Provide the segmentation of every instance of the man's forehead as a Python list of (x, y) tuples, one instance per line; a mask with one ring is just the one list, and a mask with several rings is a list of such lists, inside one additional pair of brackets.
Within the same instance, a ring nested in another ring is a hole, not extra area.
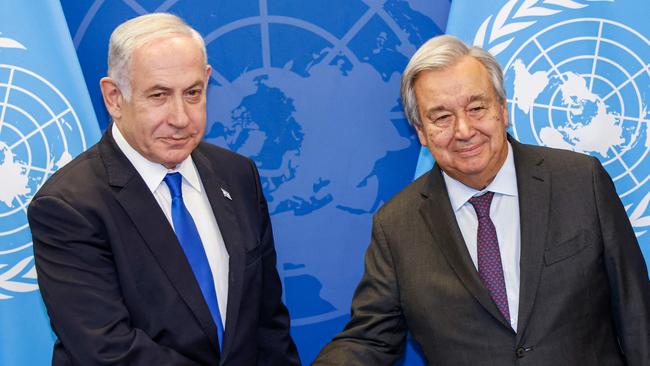
[(460, 107), (465, 107), (475, 102), (478, 103), (489, 103), (493, 98), (489, 94), (482, 92), (477, 93), (469, 95), (453, 96), (449, 96), (443, 100), (437, 100), (431, 101), (431, 105), (426, 107), (426, 113), (432, 113), (454, 109)]
[(201, 49), (191, 37), (174, 37), (180, 39), (166, 38), (160, 38), (158, 43), (148, 43), (134, 50), (131, 62), (131, 81), (138, 84), (139, 89), (163, 89), (188, 88), (204, 82), (205, 73), (208, 66), (205, 64)]

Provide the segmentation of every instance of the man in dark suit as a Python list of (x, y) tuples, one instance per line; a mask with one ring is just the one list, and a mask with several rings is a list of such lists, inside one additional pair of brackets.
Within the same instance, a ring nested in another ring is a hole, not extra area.
[(605, 170), (595, 158), (571, 152), (519, 144), (507, 135), (508, 118), (501, 68), (491, 55), (478, 47), (469, 48), (453, 36), (441, 36), (428, 41), (412, 58), (402, 77), (402, 98), (409, 121), (415, 126), (420, 142), (428, 147), (436, 161), (434, 168), (395, 196), (374, 217), (372, 239), (366, 255), (365, 271), (352, 302), (352, 316), (344, 331), (322, 350), (314, 365), (389, 365), (398, 360), (404, 350), (406, 335), (409, 331), (430, 365), (650, 365), (650, 288), (646, 265), (625, 211)]
[(31, 202), (28, 214), (32, 231), (39, 283), (57, 340), (53, 357), (53, 365), (299, 365), (298, 353), (289, 333), (289, 315), (281, 300), (282, 287), (277, 271), (271, 225), (256, 166), (250, 160), (223, 149), (201, 142), (206, 124), (206, 91), (210, 70), (202, 37), (177, 17), (169, 14), (151, 14), (130, 20), (114, 30), (109, 47), (109, 76), (100, 80), (104, 101), (113, 121), (100, 142), (61, 169), (47, 181)]

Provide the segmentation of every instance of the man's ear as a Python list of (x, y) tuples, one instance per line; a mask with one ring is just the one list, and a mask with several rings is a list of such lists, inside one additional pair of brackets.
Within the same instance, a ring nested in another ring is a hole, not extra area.
[(501, 106), (501, 111), (504, 127), (507, 129), (509, 125), (509, 118), (508, 113), (507, 102), (504, 102)]
[(418, 136), (418, 138), (422, 146), (428, 146), (428, 142), (427, 140), (426, 133), (423, 129), (423, 126), (414, 125), (415, 128)]
[(206, 65), (205, 76), (205, 81), (206, 87), (207, 87), (209, 80), (209, 78), (211, 74), (212, 68), (210, 64)]
[(103, 97), (104, 102), (107, 109), (113, 120), (118, 120), (121, 118), (122, 114), (121, 108), (124, 100), (121, 92), (116, 83), (111, 77), (105, 77), (100, 80), (100, 86)]

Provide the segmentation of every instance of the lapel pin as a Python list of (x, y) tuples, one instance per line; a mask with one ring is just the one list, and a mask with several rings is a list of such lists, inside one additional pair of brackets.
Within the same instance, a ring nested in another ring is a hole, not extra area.
[(222, 193), (224, 197), (230, 200), (232, 200), (232, 198), (229, 192), (223, 188), (221, 188)]

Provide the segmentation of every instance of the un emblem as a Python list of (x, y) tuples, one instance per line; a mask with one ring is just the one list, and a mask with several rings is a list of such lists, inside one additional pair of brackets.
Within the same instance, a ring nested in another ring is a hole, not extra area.
[[(26, 215), (27, 207), (32, 197), (47, 178), (87, 147), (83, 132), (77, 116), (70, 103), (57, 87), (37, 73), (17, 65), (0, 64), (0, 300), (10, 299), (21, 293), (38, 290), (32, 252), (32, 243)], [(0, 48), (8, 52), (29, 52), (20, 42), (7, 38), (0, 38)]]
[[(650, 227), (650, 218), (644, 215), (650, 200), (648, 192), (650, 139), (648, 132), (648, 98), (647, 87), (650, 83), (650, 42), (644, 34), (621, 22), (597, 17), (587, 18), (569, 18), (543, 27), (544, 20), (556, 19), (548, 15), (559, 15), (562, 11), (583, 8), (590, 5), (560, 1), (555, 8), (523, 2), (518, 8), (515, 2), (509, 2), (501, 8), (492, 22), (491, 16), (484, 21), (478, 31), (474, 42), (489, 49), (494, 55), (500, 55), (504, 66), (505, 87), (510, 98), (508, 102), (510, 129), (515, 138), (523, 142), (571, 150), (597, 157), (608, 171), (615, 183), (619, 194), (629, 212), (630, 219), (639, 237)], [(514, 34), (525, 30), (530, 32), (519, 45)]]
[(572, 150), (597, 156), (603, 163), (616, 183), (620, 196), (625, 197), (643, 186), (648, 180), (648, 171), (643, 163), (650, 147), (648, 136), (644, 95), (641, 91), (649, 84), (646, 62), (638, 55), (650, 51), (650, 42), (644, 36), (623, 24), (603, 19), (572, 19), (543, 29), (525, 42), (513, 55), (505, 66), (507, 80), (512, 83), (513, 90), (510, 116), (513, 132), (516, 137), (542, 145)]

